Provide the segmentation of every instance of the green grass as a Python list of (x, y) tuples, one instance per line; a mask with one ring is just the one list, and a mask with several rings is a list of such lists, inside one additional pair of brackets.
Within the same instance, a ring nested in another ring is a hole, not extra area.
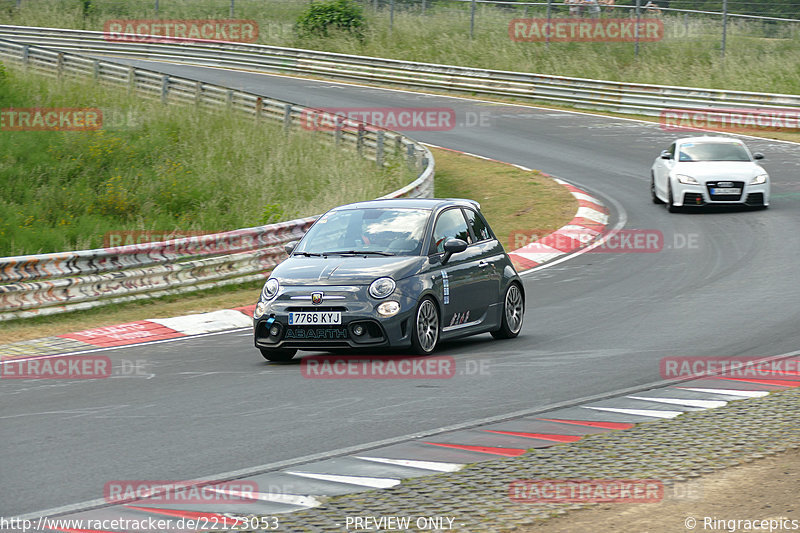
[[(691, 16), (686, 24), (681, 16), (664, 16), (665, 40), (655, 43), (641, 43), (639, 57), (634, 57), (633, 43), (552, 43), (547, 49), (544, 43), (512, 42), (508, 35), (508, 21), (526, 15), (524, 8), (500, 8), (480, 5), (476, 15), (475, 39), (469, 40), (469, 6), (435, 1), (422, 16), (418, 3), (407, 9), (398, 8), (390, 31), (387, 10), (375, 12), (370, 1), (365, 2), (368, 22), (363, 41), (344, 34), (335, 34), (328, 37), (298, 37), (293, 30), (294, 21), (308, 4), (304, 1), (270, 0), (236, 0), (236, 17), (256, 20), (260, 27), (260, 43), (429, 62), (569, 76), (658, 84), (706, 87), (764, 92), (800, 93), (800, 24), (786, 23), (766, 24), (762, 22), (730, 19), (726, 60), (722, 61), (720, 53), (721, 27), (719, 18)], [(24, 0), (20, 10), (9, 8), (0, 12), (0, 22), (8, 23), (102, 30), (104, 21), (113, 18), (228, 18), (230, 0), (161, 0), (159, 14), (155, 14), (153, 0), (92, 0), (92, 7), (85, 17), (79, 0)], [(531, 8), (526, 16), (544, 16)], [(566, 16), (563, 11), (556, 11), (555, 16)], [(615, 16), (625, 16), (626, 10)]]
[(180, 232), (217, 232), (312, 215), (339, 204), (380, 196), (412, 181), (414, 174), (399, 163), (379, 170), (373, 162), (362, 159), (353, 151), (335, 147), (329, 136), (297, 129), (286, 135), (279, 125), (226, 112), (199, 112), (193, 107), (169, 106), (128, 95), (125, 91), (72, 80), (60, 81), (9, 69), (0, 80), (0, 108), (57, 107), (98, 107), (104, 112), (108, 124), (95, 132), (37, 131), (4, 131), (0, 137), (0, 256), (54, 252), (102, 246), (107, 232), (129, 231)]

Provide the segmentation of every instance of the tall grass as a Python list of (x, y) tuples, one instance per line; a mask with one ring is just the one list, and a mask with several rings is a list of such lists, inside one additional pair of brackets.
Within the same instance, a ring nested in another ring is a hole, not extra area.
[(399, 163), (383, 170), (353, 152), (336, 147), (327, 135), (297, 129), (286, 135), (278, 125), (223, 112), (198, 112), (194, 107), (168, 106), (140, 99), (118, 90), (74, 80), (59, 81), (10, 69), (0, 80), (0, 107), (97, 107), (104, 111), (105, 126), (93, 132), (39, 131), (4, 131), (0, 137), (0, 256), (62, 251), (102, 246), (105, 233), (132, 230), (217, 232), (315, 214), (342, 203), (380, 196), (411, 181), (414, 175)]
[[(469, 5), (427, 0), (428, 8), (422, 14), (420, 3), (404, 4), (399, 1), (391, 29), (387, 9), (372, 10), (372, 0), (363, 1), (368, 22), (364, 40), (343, 34), (326, 37), (299, 37), (293, 30), (294, 21), (308, 4), (305, 0), (235, 0), (236, 18), (255, 19), (259, 24), (260, 43), (429, 62), (569, 76), (671, 85), (682, 85), (764, 92), (800, 93), (800, 24), (763, 22), (731, 19), (729, 23), (725, 61), (720, 54), (721, 23), (718, 17), (664, 15), (665, 39), (655, 43), (641, 43), (639, 57), (635, 57), (633, 43), (541, 43), (513, 42), (508, 35), (508, 21), (525, 16), (545, 16), (541, 8), (478, 6), (474, 39), (469, 38)], [(102, 30), (105, 20), (116, 18), (228, 18), (230, 0), (160, 0), (158, 16), (152, 0), (92, 0), (90, 9), (85, 14), (80, 0), (23, 0), (21, 9), (9, 8), (0, 13), (0, 22), (17, 24), (68, 27)], [(612, 16), (626, 17), (629, 10), (621, 10)], [(555, 17), (567, 16), (562, 9), (554, 12)]]

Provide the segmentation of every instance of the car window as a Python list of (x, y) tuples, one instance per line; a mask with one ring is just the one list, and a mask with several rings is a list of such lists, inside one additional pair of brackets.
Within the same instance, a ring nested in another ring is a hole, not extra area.
[(468, 224), (476, 241), (481, 241), (490, 239), (492, 236), (488, 226), (481, 215), (470, 209), (464, 209)]
[(429, 253), (439, 253), (444, 251), (444, 243), (447, 239), (454, 238), (461, 239), (468, 243), (472, 243), (466, 221), (462, 213), (461, 209), (455, 208), (446, 210), (439, 215), (435, 225), (430, 246)]
[(680, 150), (679, 161), (683, 162), (706, 161), (750, 161), (750, 157), (746, 149), (740, 143), (726, 142), (688, 142), (681, 145)]
[(371, 208), (367, 209), (353, 209), (332, 211), (322, 216), (305, 236), (297, 252), (317, 253), (343, 251), (370, 252), (383, 252), (398, 255), (418, 255), (421, 251), (426, 224), (430, 216), (430, 211), (425, 209), (386, 208)]

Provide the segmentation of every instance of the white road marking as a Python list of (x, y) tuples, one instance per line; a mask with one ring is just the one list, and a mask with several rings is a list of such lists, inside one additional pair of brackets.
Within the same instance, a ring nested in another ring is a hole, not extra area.
[(206, 490), (210, 490), (214, 492), (233, 495), (247, 499), (252, 499), (305, 507), (310, 508), (320, 506), (321, 502), (312, 496), (276, 493), (247, 492), (225, 489), (219, 489), (211, 487), (206, 487)]
[(286, 471), (287, 474), (333, 482), (348, 484), (377, 488), (390, 488), (401, 483), (400, 479), (367, 477), (359, 476), (338, 475), (332, 474), (322, 474), (299, 472), (292, 472)]
[(690, 391), (729, 395), (750, 398), (763, 397), (770, 393), (766, 391), (749, 391), (741, 390), (723, 389), (701, 388), (677, 387), (677, 388)]
[(372, 457), (356, 456), (357, 459), (401, 466), (443, 472), (455, 472), (463, 468), (464, 464), (414, 460), (395, 459)]
[(675, 411), (640, 409), (611, 408), (587, 406), (580, 406), (583, 408), (616, 413), (660, 418), (674, 418), (684, 413), (677, 411)]
[(654, 398), (634, 396), (627, 396), (628, 398), (646, 401), (656, 402), (702, 408), (710, 409), (724, 406), (729, 402), (720, 400), (709, 400), (687, 399), (663, 398)]

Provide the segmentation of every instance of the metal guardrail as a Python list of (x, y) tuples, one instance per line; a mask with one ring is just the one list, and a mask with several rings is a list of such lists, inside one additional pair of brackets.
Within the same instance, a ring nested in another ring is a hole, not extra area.
[(0, 25), (0, 37), (28, 43), (35, 43), (61, 49), (132, 58), (178, 62), (187, 64), (245, 69), (273, 73), (312, 76), (356, 82), (519, 98), (579, 108), (658, 117), (662, 110), (672, 108), (705, 110), (735, 106), (742, 109), (800, 108), (800, 96), (795, 95), (628, 83), (414, 62), (262, 45), (220, 42), (209, 43), (185, 42), (157, 43), (108, 41), (104, 32)]
[[(80, 251), (0, 258), (0, 320), (46, 315), (115, 303), (244, 282), (261, 278), (285, 256), (281, 244), (300, 238), (317, 217), (315, 216), (275, 224), (162, 242)], [(145, 97), (156, 99), (168, 104), (193, 104), (200, 107), (223, 107), (255, 118), (279, 121), (288, 128), (306, 118), (311, 109), (237, 90), (66, 52), (0, 39), (0, 59), (49, 76), (81, 76), (93, 78), (99, 82), (128, 88)], [(426, 147), (399, 133), (378, 129), (350, 120), (341, 120), (328, 132), (339, 145), (352, 148), (381, 166), (392, 151), (417, 169), (418, 179), (384, 197), (431, 197), (433, 193), (434, 159)]]

